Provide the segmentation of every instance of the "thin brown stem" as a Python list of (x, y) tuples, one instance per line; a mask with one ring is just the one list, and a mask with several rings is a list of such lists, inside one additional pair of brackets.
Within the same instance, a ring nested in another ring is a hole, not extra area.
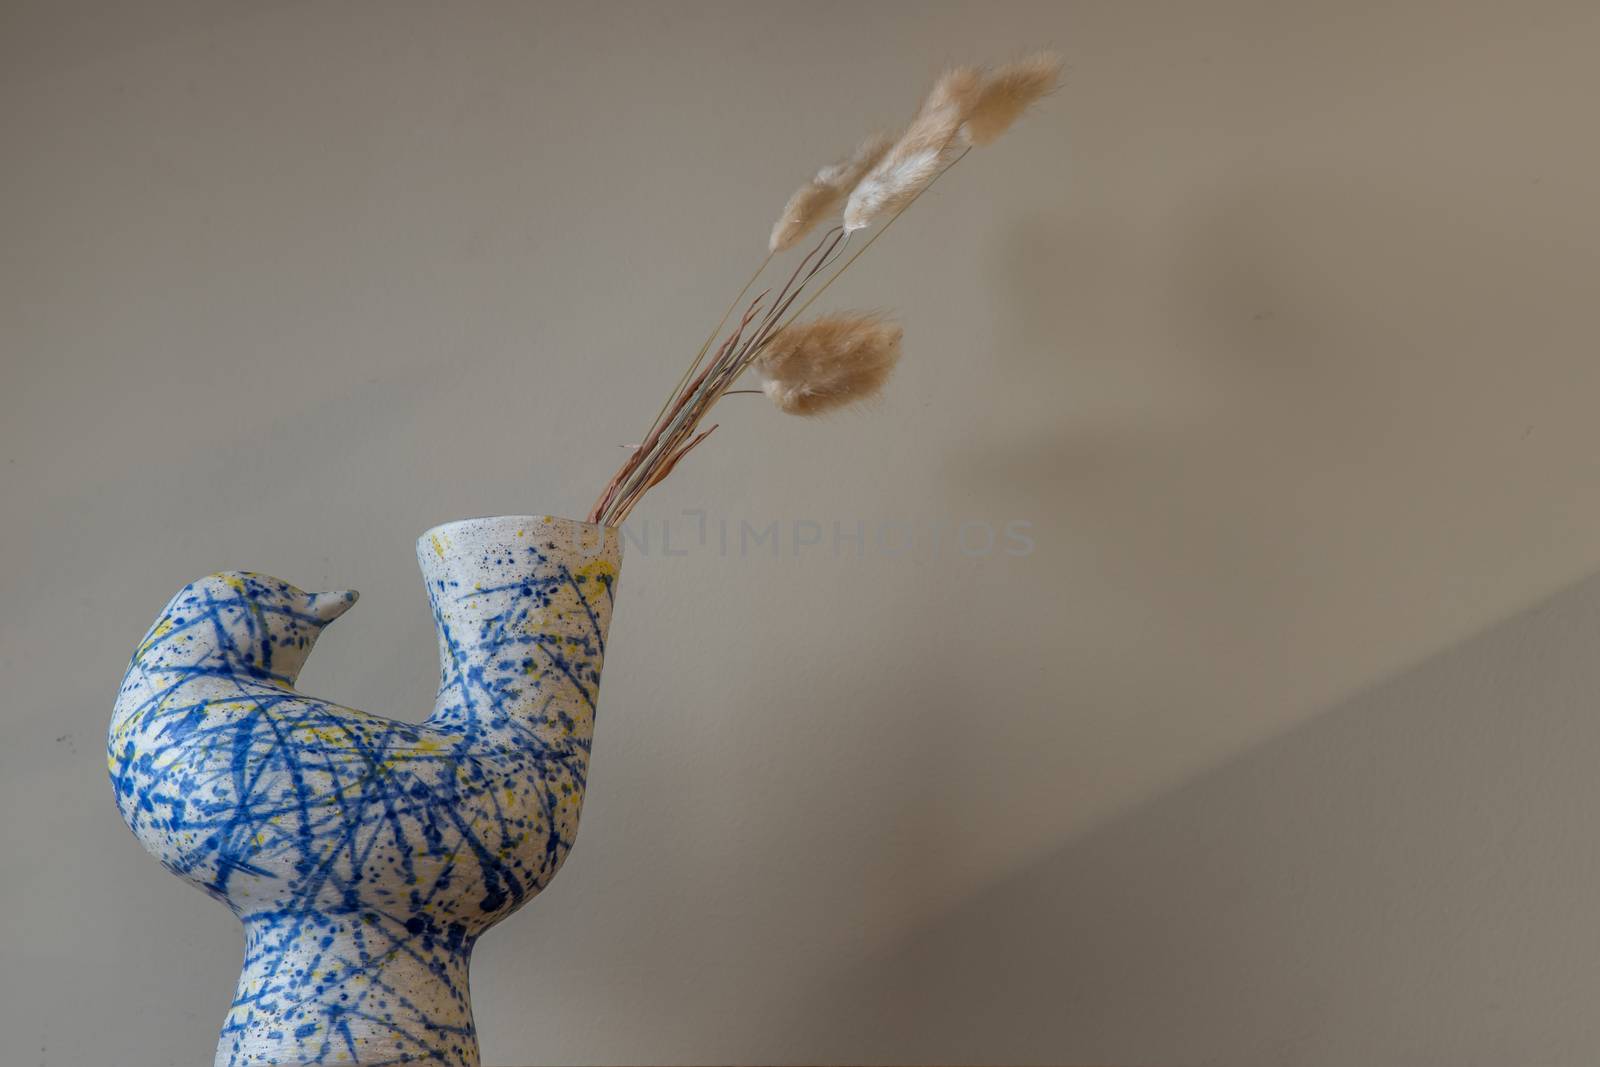
[(734, 309), (773, 259), (775, 253), (770, 251), (744, 284), (700, 347), (694, 359), (664, 403), (655, 420), (659, 421), (671, 402), (672, 396), (677, 394), (692, 376)]
[[(665, 423), (658, 417), (646, 439), (617, 472), (593, 510), (590, 522), (601, 522), (610, 508), (624, 502), (632, 491), (648, 481), (650, 469), (658, 460), (652, 459), (665, 435), (667, 451), (681, 436), (676, 428), (681, 424), (679, 416), (715, 368), (727, 350), (735, 343), (757, 313), (767, 293), (763, 293), (754, 300), (740, 323), (719, 349), (718, 354), (689, 387), (676, 392), (676, 405), (670, 396), (666, 405), (672, 412)], [(700, 420), (697, 414), (687, 425), (690, 429)]]

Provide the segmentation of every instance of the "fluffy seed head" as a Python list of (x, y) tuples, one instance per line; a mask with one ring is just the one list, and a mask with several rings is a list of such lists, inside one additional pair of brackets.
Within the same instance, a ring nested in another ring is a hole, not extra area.
[(916, 117), (883, 157), (856, 186), (846, 205), (844, 217), (846, 231), (860, 230), (880, 218), (900, 210), (913, 199), (963, 150), (956, 137), (971, 108), (975, 107), (982, 84), (982, 73), (975, 67), (957, 67), (943, 74), (925, 99)]
[(774, 225), (769, 241), (769, 249), (776, 253), (792, 247), (821, 221), (836, 210), (845, 197), (883, 157), (891, 145), (890, 138), (878, 133), (864, 141), (852, 155), (820, 169), (813, 178), (795, 192)]
[(790, 414), (813, 415), (861, 401), (879, 393), (900, 356), (901, 326), (870, 313), (844, 312), (790, 325), (773, 336), (753, 365), (763, 380), (763, 390), (779, 409)]
[(963, 114), (968, 113), (975, 105), (983, 84), (984, 76), (982, 69), (974, 66), (960, 66), (945, 71), (935, 83), (922, 105), (919, 114), (949, 108), (953, 108)]
[(990, 144), (1008, 129), (1033, 103), (1057, 86), (1062, 66), (1061, 57), (1055, 53), (1043, 52), (997, 68), (982, 80), (976, 91), (962, 130), (964, 136), (974, 144), (980, 146)]

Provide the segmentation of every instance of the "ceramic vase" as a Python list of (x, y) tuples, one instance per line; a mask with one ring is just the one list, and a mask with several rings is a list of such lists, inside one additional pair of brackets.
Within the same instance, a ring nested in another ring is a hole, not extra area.
[(296, 692), (296, 678), (322, 630), (356, 601), (354, 591), (307, 593), (277, 578), (245, 572), (211, 574), (180, 589), (137, 647), (117, 698), (109, 735), (109, 769), (119, 809), (136, 836), (168, 869), (226, 903), (244, 924), (246, 955), (214, 1059), (218, 1066), (417, 1063), (477, 1067), (479, 1058), (468, 987), (469, 960), (478, 937), (536, 895), (558, 871), (573, 844), (584, 794), (602, 663), (620, 561), (616, 530), (551, 517), (497, 517), (446, 524), (424, 533), (417, 551), (438, 635), (441, 681), (431, 714), (421, 723), (363, 712)]

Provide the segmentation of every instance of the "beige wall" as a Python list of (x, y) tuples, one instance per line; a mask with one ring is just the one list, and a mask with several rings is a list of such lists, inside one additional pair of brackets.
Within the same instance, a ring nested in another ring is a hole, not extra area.
[[(625, 566), (581, 845), (550, 891), (481, 947), (474, 976), (487, 1063), (935, 1062), (1177, 1064), (1591, 1064), (1600, 1059), (1600, 853), (1596, 850), (1600, 572), (1598, 8), (1591, 4), (1190, 4), (17, 4), (0, 9), (0, 679), (0, 1063), (138, 1067), (206, 1060), (241, 950), (233, 917), (159, 870), (118, 822), (104, 776), (102, 731), (130, 647), (172, 590), (199, 573), (236, 566), (364, 593), (312, 659), (304, 688), (373, 711), (420, 716), (436, 674), (411, 539), (432, 522), (489, 512), (581, 512), (755, 258), (776, 208), (808, 169), (908, 108), (937, 64), (1053, 42), (1069, 56), (1069, 87), (1005, 142), (966, 161), (828, 296), (905, 315), (908, 357), (880, 410), (809, 426), (730, 400), (720, 433), (642, 508), (658, 540)], [(1031, 522), (1032, 555), (867, 551), (738, 556), (659, 551), (660, 522), (691, 543), (694, 507), (733, 523)]]

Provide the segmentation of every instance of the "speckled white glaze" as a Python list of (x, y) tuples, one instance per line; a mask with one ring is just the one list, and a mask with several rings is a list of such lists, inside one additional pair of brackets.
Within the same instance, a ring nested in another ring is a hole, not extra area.
[(558, 518), (510, 516), (467, 520), (435, 527), (418, 540), (418, 553), (438, 633), (442, 675), (432, 714), (419, 724), (381, 717), (295, 692), (295, 680), (322, 628), (355, 603), (355, 592), (306, 593), (277, 578), (229, 571), (190, 582), (174, 597), (135, 650), (111, 722), (108, 763), (119, 809), (138, 839), (171, 870), (227, 903), (246, 926), (245, 962), (215, 1058), (218, 1066), (423, 1063), (475, 1067), (480, 1062), (466, 979), (475, 939), (538, 893), (561, 867), (577, 834), (604, 651), (620, 560), (617, 531)]

